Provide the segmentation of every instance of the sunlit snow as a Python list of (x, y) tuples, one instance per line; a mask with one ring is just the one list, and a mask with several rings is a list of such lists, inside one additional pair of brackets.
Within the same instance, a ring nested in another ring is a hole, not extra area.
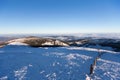
[(119, 80), (120, 78), (120, 62), (119, 57), (120, 59), (120, 53), (101, 49), (100, 51), (104, 53), (98, 60), (93, 74), (92, 75), (88, 74), (90, 73), (90, 66), (94, 61), (94, 60), (98, 55), (98, 49), (89, 48), (79, 47), (55, 47), (57, 48), (49, 47), (45, 47), (35, 48), (24, 46), (7, 45), (6, 47), (2, 48), (0, 48), (0, 50), (2, 54), (0, 54), (0, 80)]

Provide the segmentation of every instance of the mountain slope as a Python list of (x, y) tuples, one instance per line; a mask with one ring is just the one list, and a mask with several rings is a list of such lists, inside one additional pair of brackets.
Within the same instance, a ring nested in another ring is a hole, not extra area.
[(44, 47), (49, 46), (53, 47), (58, 46), (70, 46), (68, 44), (64, 42), (59, 40), (46, 38), (32, 37), (25, 37), (27, 38), (22, 38), (11, 40), (6, 43), (9, 45), (28, 45), (34, 47)]

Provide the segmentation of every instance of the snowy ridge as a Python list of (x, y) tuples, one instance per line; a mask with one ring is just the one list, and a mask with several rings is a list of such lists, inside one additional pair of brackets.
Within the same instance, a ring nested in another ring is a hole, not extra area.
[(28, 44), (20, 42), (12, 42), (7, 45), (22, 45), (27, 46)]
[(115, 53), (120, 53), (118, 52), (107, 50), (99, 49), (93, 48), (81, 47), (69, 47), (66, 49), (73, 50), (83, 50), (90, 51), (94, 51), (98, 52), (98, 51), (102, 52)]
[(27, 39), (25, 38), (19, 38), (21, 39), (16, 39), (8, 41), (8, 43), (17, 42), (23, 42)]
[(5, 42), (9, 45), (28, 45), (33, 47), (37, 47), (48, 46), (70, 46), (68, 44), (62, 41), (57, 40), (53, 39), (44, 38), (34, 37), (25, 37), (27, 38), (23, 38), (11, 40), (7, 42)]
[(105, 63), (118, 65), (120, 66), (120, 63), (112, 61), (102, 59), (98, 59), (98, 61), (101, 61)]

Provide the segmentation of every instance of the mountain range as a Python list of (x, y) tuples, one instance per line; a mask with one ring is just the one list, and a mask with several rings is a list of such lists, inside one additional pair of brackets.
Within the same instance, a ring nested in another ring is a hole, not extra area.
[(55, 36), (43, 37), (29, 36), (30, 37), (26, 37), (14, 38), (16, 37), (10, 38), (11, 37), (7, 38), (9, 37), (5, 38), (1, 38), (0, 41), (0, 47), (2, 47), (6, 45), (24, 45), (34, 47), (63, 47), (70, 46), (85, 47), (91, 47), (98, 48), (109, 49), (117, 51), (120, 51), (120, 39), (116, 39), (102, 38), (86, 37), (82, 38), (71, 36)]

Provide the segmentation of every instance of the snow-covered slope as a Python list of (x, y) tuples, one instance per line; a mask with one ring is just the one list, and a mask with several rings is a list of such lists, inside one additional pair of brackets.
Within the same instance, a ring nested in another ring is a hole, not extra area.
[(43, 37), (43, 38), (31, 36), (31, 37), (20, 38), (11, 40), (6, 42), (5, 43), (4, 45), (3, 43), (5, 42), (0, 43), (0, 47), (2, 47), (7, 44), (14, 45), (12, 44), (16, 45), (14, 44), (18, 45), (18, 43), (22, 43), (20, 45), (22, 44), (27, 45), (34, 47), (42, 47), (49, 46), (53, 47), (58, 46), (75, 46), (82, 47), (95, 48), (99, 48), (109, 50), (120, 51), (120, 45), (119, 47), (120, 43), (120, 39), (119, 38), (115, 38), (111, 39), (113, 38), (96, 37), (86, 37), (70, 36), (53, 36)]
[(20, 42), (12, 42), (7, 45), (28, 45), (28, 44)]
[(17, 47), (13, 47), (10, 45), (0, 48), (0, 80), (85, 80), (89, 79), (94, 80), (119, 80), (120, 78), (120, 53), (118, 52), (116, 52), (105, 50), (100, 49), (99, 51), (102, 53), (104, 53), (98, 60), (93, 74), (92, 75), (88, 74), (90, 73), (90, 66), (94, 61), (94, 60), (98, 55), (98, 49), (89, 48), (81, 47), (56, 47), (58, 48), (46, 47), (34, 48), (25, 46)]
[(35, 47), (48, 46), (68, 46), (68, 44), (62, 41), (57, 40), (53, 39), (44, 38), (32, 37), (26, 37), (28, 38), (23, 38), (11, 40), (7, 42), (9, 46), (10, 45), (27, 45)]
[(80, 46), (84, 47), (95, 48), (100, 48), (110, 50), (120, 51), (120, 39), (109, 39), (101, 38), (103, 39), (98, 39), (94, 38), (96, 39), (92, 38), (83, 38), (85, 39), (73, 40), (68, 43), (72, 46), (78, 46), (82, 47)]

